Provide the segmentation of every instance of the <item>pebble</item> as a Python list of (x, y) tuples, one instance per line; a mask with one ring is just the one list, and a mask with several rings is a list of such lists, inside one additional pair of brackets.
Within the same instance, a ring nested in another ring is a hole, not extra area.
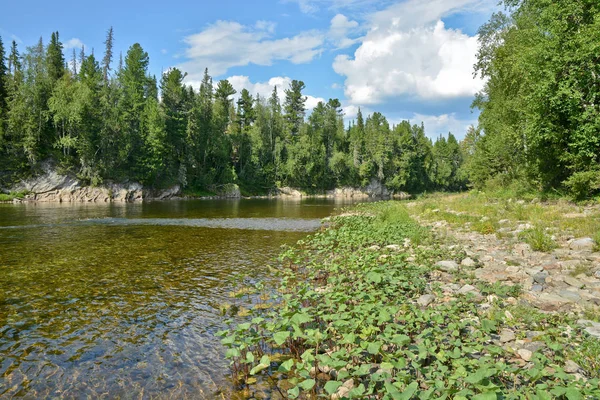
[(544, 284), (546, 280), (546, 279), (549, 275), (550, 274), (546, 271), (545, 271), (535, 274), (533, 277), (534, 282), (541, 284)]
[(458, 270), (458, 265), (455, 261), (447, 260), (443, 260), (445, 261), (440, 261), (435, 264), (440, 270), (447, 272), (455, 271)]
[(474, 286), (469, 284), (466, 284), (459, 289), (457, 293), (460, 294), (464, 294), (474, 292), (479, 290)]
[(500, 342), (503, 343), (509, 342), (515, 340), (516, 336), (514, 332), (512, 330), (506, 329), (502, 329), (502, 330), (500, 333)]
[(569, 360), (565, 363), (564, 370), (565, 372), (570, 373), (577, 373), (581, 368), (578, 364), (571, 360)]
[(418, 304), (422, 307), (426, 307), (435, 301), (435, 296), (430, 294), (427, 294), (420, 296), (416, 303)]
[(571, 276), (568, 275), (564, 277), (564, 282), (571, 286), (578, 288), (582, 288), (584, 286), (582, 282), (575, 278)]
[(467, 267), (472, 267), (476, 266), (476, 263), (472, 258), (468, 257), (461, 261), (461, 265)]
[(533, 353), (529, 350), (523, 348), (518, 350), (517, 349), (517, 353), (523, 360), (527, 361), (530, 361), (533, 355)]

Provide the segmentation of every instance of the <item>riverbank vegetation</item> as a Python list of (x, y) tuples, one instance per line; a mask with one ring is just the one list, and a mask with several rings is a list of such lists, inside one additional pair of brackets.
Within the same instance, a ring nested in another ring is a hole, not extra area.
[[(264, 296), (252, 306), (245, 303), (244, 311), (247, 321), (220, 333), (232, 364), (233, 379), (245, 395), (259, 398), (270, 395), (283, 398), (363, 398), (386, 399), (435, 398), (472, 399), (547, 399), (551, 398), (586, 399), (600, 396), (598, 371), (594, 368), (599, 349), (598, 338), (590, 337), (578, 323), (576, 314), (546, 313), (519, 299), (523, 291), (519, 285), (479, 280), (475, 274), (480, 262), (467, 257), (462, 247), (418, 223), (411, 215), (420, 218), (429, 214), (440, 215), (439, 209), (432, 213), (431, 205), (443, 203), (443, 198), (407, 204), (396, 202), (364, 204), (329, 220), (330, 227), (284, 251), (281, 256), (281, 283), (274, 298)], [(499, 213), (522, 219), (517, 210), (506, 211), (504, 207), (487, 204), (488, 209), (497, 207)], [(537, 206), (523, 207), (525, 213), (538, 216)], [(482, 207), (485, 201), (469, 200), (470, 204)]]

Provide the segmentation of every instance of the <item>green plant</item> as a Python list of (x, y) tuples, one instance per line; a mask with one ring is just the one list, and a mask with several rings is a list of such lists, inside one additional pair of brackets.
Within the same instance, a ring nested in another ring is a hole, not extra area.
[[(220, 332), (230, 360), (233, 380), (242, 388), (260, 385), (263, 390), (278, 391), (279, 397), (311, 399), (330, 397), (345, 383), (352, 382), (343, 398), (394, 399), (398, 398), (511, 399), (560, 397), (571, 398), (574, 393), (590, 398), (600, 397), (599, 380), (577, 381), (554, 366), (563, 362), (567, 348), (574, 338), (566, 336), (567, 325), (564, 318), (515, 308), (513, 314), (507, 313), (504, 297), (518, 297), (521, 287), (475, 282), (483, 294), (495, 294), (497, 298), (491, 311), (484, 311), (473, 296), (459, 296), (453, 300), (436, 302), (427, 307), (418, 306), (416, 300), (429, 290), (441, 299), (442, 295), (437, 285), (428, 285), (435, 270), (434, 261), (454, 255), (441, 248), (429, 231), (419, 226), (400, 203), (384, 202), (364, 205), (331, 219), (331, 227), (299, 242), (296, 247), (285, 249), (281, 255), (280, 282), (268, 307), (258, 304), (247, 312), (247, 321)], [(528, 365), (516, 361), (511, 351), (494, 344), (494, 338), (504, 326), (518, 327), (519, 331), (540, 330), (549, 350), (536, 353)], [(390, 244), (400, 245), (409, 242), (416, 261), (407, 263), (407, 254), (400, 247), (384, 248)]]
[(558, 246), (553, 239), (540, 227), (525, 230), (519, 234), (519, 239), (530, 245), (532, 249), (536, 251), (547, 252), (554, 249)]

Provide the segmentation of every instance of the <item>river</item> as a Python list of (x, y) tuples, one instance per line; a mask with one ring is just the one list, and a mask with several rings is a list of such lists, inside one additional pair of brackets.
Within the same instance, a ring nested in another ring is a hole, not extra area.
[(195, 200), (121, 204), (0, 204), (0, 398), (221, 398), (220, 391), (228, 392), (228, 363), (215, 332), (224, 328), (223, 305), (231, 301), (230, 294), (238, 284), (251, 284), (261, 279), (269, 279), (268, 265), (274, 265), (281, 245), (293, 243), (320, 227), (320, 220), (342, 205), (331, 200), (279, 200)]

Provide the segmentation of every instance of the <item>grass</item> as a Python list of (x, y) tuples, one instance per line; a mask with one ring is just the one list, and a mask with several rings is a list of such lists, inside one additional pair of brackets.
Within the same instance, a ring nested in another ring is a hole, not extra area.
[(545, 231), (545, 230), (539, 227), (535, 227), (537, 228), (528, 229), (524, 231), (519, 234), (519, 239), (530, 245), (533, 250), (538, 251), (544, 252), (548, 252), (558, 247), (556, 243)]
[(508, 196), (515, 191), (486, 193), (474, 191), (468, 193), (458, 194), (433, 194), (425, 196), (414, 203), (409, 209), (411, 213), (432, 221), (445, 220), (453, 227), (467, 227), (472, 230), (484, 234), (496, 233), (499, 238), (508, 238), (513, 236), (503, 228), (514, 231), (518, 225), (528, 223), (534, 226), (536, 230), (521, 235), (521, 240), (533, 243), (532, 247), (546, 251), (552, 250), (557, 244), (553, 243), (547, 233), (549, 231), (556, 232), (558, 237), (570, 235), (577, 237), (593, 237), (598, 245), (596, 251), (600, 251), (600, 208), (596, 203), (584, 205), (573, 203), (564, 199), (553, 199), (542, 203), (534, 199), (527, 201)]

